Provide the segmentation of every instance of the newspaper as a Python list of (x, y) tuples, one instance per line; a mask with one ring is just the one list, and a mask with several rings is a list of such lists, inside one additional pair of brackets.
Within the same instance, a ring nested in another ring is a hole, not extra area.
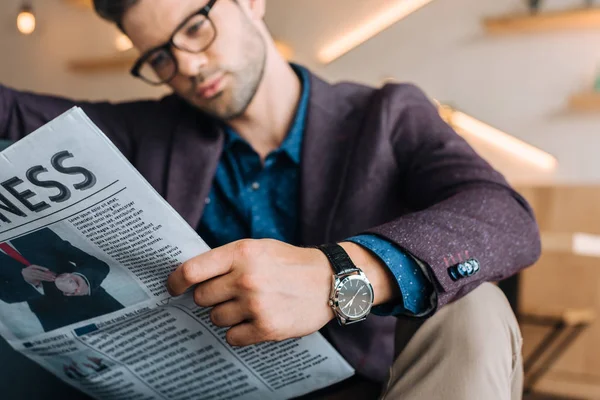
[(281, 399), (299, 396), (341, 381), (355, 372), (320, 334), (276, 343), (272, 342), (246, 347), (232, 347), (225, 342), (225, 329), (214, 326), (209, 319), (210, 310), (194, 305), (191, 291), (174, 299), (167, 293), (165, 283), (168, 276), (182, 262), (210, 249), (203, 240), (162, 198), (79, 108), (74, 108), (0, 153), (0, 333), (13, 347), (69, 384), (97, 399)]

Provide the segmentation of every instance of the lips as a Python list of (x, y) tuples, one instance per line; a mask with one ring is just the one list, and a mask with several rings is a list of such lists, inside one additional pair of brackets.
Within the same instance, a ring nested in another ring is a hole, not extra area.
[(218, 93), (221, 88), (221, 86), (224, 76), (223, 74), (220, 74), (204, 82), (201, 86), (197, 87), (196, 91), (196, 95), (197, 95), (206, 99), (209, 99), (213, 97)]

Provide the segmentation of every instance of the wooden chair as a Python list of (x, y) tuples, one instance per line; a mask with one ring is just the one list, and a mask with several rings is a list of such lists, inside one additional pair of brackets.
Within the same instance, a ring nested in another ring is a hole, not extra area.
[(530, 394), (535, 385), (548, 371), (565, 351), (571, 346), (584, 330), (590, 326), (596, 319), (596, 314), (593, 308), (567, 308), (560, 310), (548, 310), (534, 309), (521, 311), (519, 300), (519, 285), (520, 275), (516, 275), (502, 282), (498, 286), (503, 290), (518, 320), (520, 325), (531, 325), (548, 327), (549, 331), (524, 361), (524, 371), (525, 377), (524, 390), (525, 394)]
[(593, 309), (569, 309), (549, 311), (547, 310), (528, 310), (517, 315), (520, 324), (526, 324), (549, 327), (550, 329), (547, 334), (524, 361), (524, 369), (525, 377), (524, 390), (526, 394), (531, 392), (537, 382), (542, 378), (565, 351), (572, 345), (579, 335), (595, 321), (596, 315)]

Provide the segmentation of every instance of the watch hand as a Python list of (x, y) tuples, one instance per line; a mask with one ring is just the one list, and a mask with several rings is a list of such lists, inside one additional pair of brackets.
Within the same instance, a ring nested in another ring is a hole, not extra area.
[(353, 301), (360, 292), (362, 288), (359, 288), (353, 297), (352, 300)]
[(346, 305), (341, 308), (343, 309), (349, 307), (353, 302), (354, 298), (352, 299), (347, 303), (346, 304)]
[(348, 303), (347, 303), (346, 307), (342, 307), (345, 308), (351, 305), (358, 294), (359, 294), (360, 290), (360, 288)]

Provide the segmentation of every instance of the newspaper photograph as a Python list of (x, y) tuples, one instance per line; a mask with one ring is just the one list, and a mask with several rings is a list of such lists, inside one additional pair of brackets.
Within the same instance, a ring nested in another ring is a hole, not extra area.
[(191, 291), (174, 299), (167, 293), (166, 282), (168, 275), (185, 261), (210, 249), (198, 235), (131, 165), (119, 151), (79, 108), (74, 108), (0, 153), (0, 334), (13, 348), (50, 371), (60, 379), (97, 399), (285, 399), (299, 396), (339, 382), (353, 375), (354, 371), (335, 349), (318, 333), (302, 338), (243, 347), (232, 347), (225, 340), (226, 329), (217, 327), (209, 320), (210, 309), (197, 307)]

